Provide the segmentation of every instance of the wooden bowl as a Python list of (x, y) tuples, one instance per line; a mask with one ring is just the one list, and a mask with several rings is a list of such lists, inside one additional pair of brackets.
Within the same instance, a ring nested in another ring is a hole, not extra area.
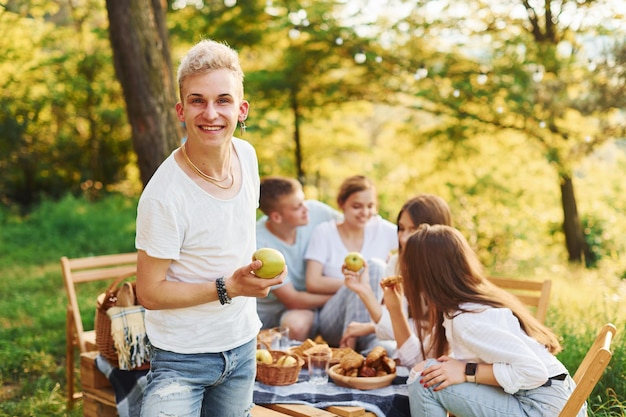
[(331, 367), (328, 372), (329, 376), (333, 381), (337, 385), (344, 387), (362, 390), (368, 390), (386, 387), (390, 385), (393, 380), (396, 376), (396, 373), (378, 377), (350, 377), (336, 373), (336, 371), (340, 365), (337, 364)]

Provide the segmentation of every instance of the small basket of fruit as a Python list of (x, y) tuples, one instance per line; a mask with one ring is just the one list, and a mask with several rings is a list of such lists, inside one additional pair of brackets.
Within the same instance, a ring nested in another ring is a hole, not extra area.
[(256, 380), (264, 384), (277, 386), (290, 385), (296, 383), (300, 372), (304, 364), (304, 360), (296, 355), (281, 351), (267, 349), (260, 346), (256, 351), (257, 369)]

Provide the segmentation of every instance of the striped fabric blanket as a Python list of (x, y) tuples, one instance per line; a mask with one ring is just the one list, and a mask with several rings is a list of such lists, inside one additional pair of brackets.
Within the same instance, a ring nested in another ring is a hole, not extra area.
[(406, 368), (399, 367), (397, 376), (389, 387), (363, 391), (355, 389), (340, 387), (331, 382), (324, 385), (314, 385), (309, 383), (306, 371), (301, 372), (297, 383), (285, 386), (271, 386), (256, 382), (253, 397), (254, 404), (274, 404), (278, 403), (291, 404), (304, 404), (323, 409), (332, 406), (359, 406), (379, 417), (391, 416), (396, 417), (410, 417), (408, 394), (406, 383), (408, 372)]
[[(398, 375), (390, 386), (377, 389), (364, 391), (337, 386), (331, 382), (325, 385), (314, 385), (309, 383), (306, 370), (300, 373), (298, 383), (286, 386), (270, 386), (256, 382), (253, 395), (253, 402), (258, 405), (279, 403), (290, 404), (306, 404), (317, 408), (324, 409), (330, 406), (359, 406), (379, 417), (391, 416), (396, 417), (410, 417), (408, 394), (406, 383), (408, 372), (406, 368), (398, 367)], [(120, 417), (140, 417), (142, 397), (147, 382), (146, 378), (147, 370), (125, 371), (112, 366), (100, 355), (96, 360), (96, 364), (99, 370), (105, 374), (114, 388), (118, 412)]]

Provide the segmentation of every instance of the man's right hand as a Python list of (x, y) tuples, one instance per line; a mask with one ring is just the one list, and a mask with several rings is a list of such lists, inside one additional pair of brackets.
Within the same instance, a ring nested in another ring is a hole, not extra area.
[(271, 287), (282, 283), (287, 275), (287, 266), (283, 270), (277, 277), (269, 279), (260, 278), (253, 274), (254, 270), (259, 269), (262, 265), (262, 261), (256, 260), (245, 266), (238, 269), (229, 277), (225, 279), (225, 283), (228, 295), (232, 298), (237, 296), (260, 297), (266, 297), (269, 293)]

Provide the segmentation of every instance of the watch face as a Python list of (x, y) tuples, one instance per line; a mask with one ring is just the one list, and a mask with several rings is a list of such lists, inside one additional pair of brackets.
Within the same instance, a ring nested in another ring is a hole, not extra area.
[(466, 364), (465, 373), (467, 375), (472, 376), (476, 374), (477, 364), (475, 363), (470, 362)]

